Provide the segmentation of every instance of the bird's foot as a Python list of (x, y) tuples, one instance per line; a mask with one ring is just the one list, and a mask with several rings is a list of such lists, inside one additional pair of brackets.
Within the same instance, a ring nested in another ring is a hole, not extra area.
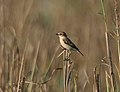
[(65, 58), (64, 61), (70, 61), (70, 58)]

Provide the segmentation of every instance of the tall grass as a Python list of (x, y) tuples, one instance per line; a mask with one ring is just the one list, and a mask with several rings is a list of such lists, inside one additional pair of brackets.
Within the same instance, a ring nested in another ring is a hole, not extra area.
[[(105, 28), (105, 32), (106, 46), (106, 50), (107, 54), (106, 56), (107, 60), (104, 61), (108, 61), (108, 65), (111, 67), (108, 67), (108, 71), (105, 71), (105, 75), (106, 87), (106, 91), (109, 92), (119, 92), (119, 87), (116, 85), (119, 85), (119, 81), (117, 81), (117, 77), (119, 77), (119, 73), (115, 73), (116, 69), (118, 72), (119, 64), (118, 66), (114, 66), (113, 60), (112, 57), (111, 42), (110, 38), (112, 38), (110, 32), (108, 28), (108, 22), (105, 9), (105, 5), (103, 0), (101, 0), (102, 13), (104, 21)], [(118, 26), (119, 28), (118, 20), (119, 22), (118, 16), (117, 5), (117, 1), (114, 1), (115, 6), (113, 7), (115, 7), (114, 12), (115, 10), (115, 21), (116, 33), (115, 31), (117, 37), (118, 35), (119, 37)], [(96, 70), (95, 68), (94, 77), (95, 75), (94, 80), (96, 84), (96, 88), (94, 88), (97, 92), (101, 91), (99, 89), (99, 83), (101, 82), (97, 81), (100, 79), (96, 77)], [(118, 53), (118, 59), (119, 57), (119, 44), (118, 42), (120, 41), (117, 41)], [(98, 73), (98, 75), (101, 75), (101, 73)], [(118, 61), (119, 63), (119, 58)]]
[[(120, 3), (119, 0), (98, 0), (100, 1), (92, 0), (75, 0), (77, 1), (69, 0), (0, 0), (0, 91), (3, 92), (104, 92), (102, 91), (111, 92), (119, 92), (120, 88), (120, 51), (119, 32), (120, 34), (119, 27), (119, 7)], [(55, 43), (59, 41), (55, 35), (59, 31), (65, 31), (72, 40), (77, 46), (86, 56), (82, 57), (75, 52), (73, 52), (69, 58), (68, 52), (64, 52), (59, 55), (59, 54), (62, 49)], [(103, 10), (102, 11), (101, 15), (98, 15), (99, 10)]]
[(105, 36), (106, 42), (107, 56), (111, 69), (110, 67), (109, 71), (111, 79), (110, 77), (111, 81), (112, 92), (113, 91), (114, 92), (116, 89), (115, 76), (113, 69), (113, 64), (111, 52), (110, 43), (110, 38), (108, 28), (106, 16), (105, 7), (104, 9), (104, 4), (103, 0), (101, 0), (101, 5), (103, 12), (102, 11), (103, 14), (105, 26)]

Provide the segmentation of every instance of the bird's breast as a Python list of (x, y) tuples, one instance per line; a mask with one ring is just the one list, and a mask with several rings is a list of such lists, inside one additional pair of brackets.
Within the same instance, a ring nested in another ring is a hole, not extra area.
[(65, 43), (63, 39), (60, 39), (60, 43), (63, 47), (64, 48), (70, 50), (72, 49), (70, 45), (69, 47), (69, 45)]

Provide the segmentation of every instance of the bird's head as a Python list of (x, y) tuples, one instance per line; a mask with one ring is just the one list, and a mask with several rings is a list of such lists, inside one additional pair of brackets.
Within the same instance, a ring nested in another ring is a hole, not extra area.
[(59, 32), (55, 35), (59, 35), (57, 36), (64, 38), (62, 37), (67, 37), (66, 33), (64, 32)]

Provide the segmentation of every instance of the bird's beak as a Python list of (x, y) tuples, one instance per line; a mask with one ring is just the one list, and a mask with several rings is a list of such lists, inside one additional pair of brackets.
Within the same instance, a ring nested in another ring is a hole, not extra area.
[(58, 33), (55, 34), (58, 35)]

